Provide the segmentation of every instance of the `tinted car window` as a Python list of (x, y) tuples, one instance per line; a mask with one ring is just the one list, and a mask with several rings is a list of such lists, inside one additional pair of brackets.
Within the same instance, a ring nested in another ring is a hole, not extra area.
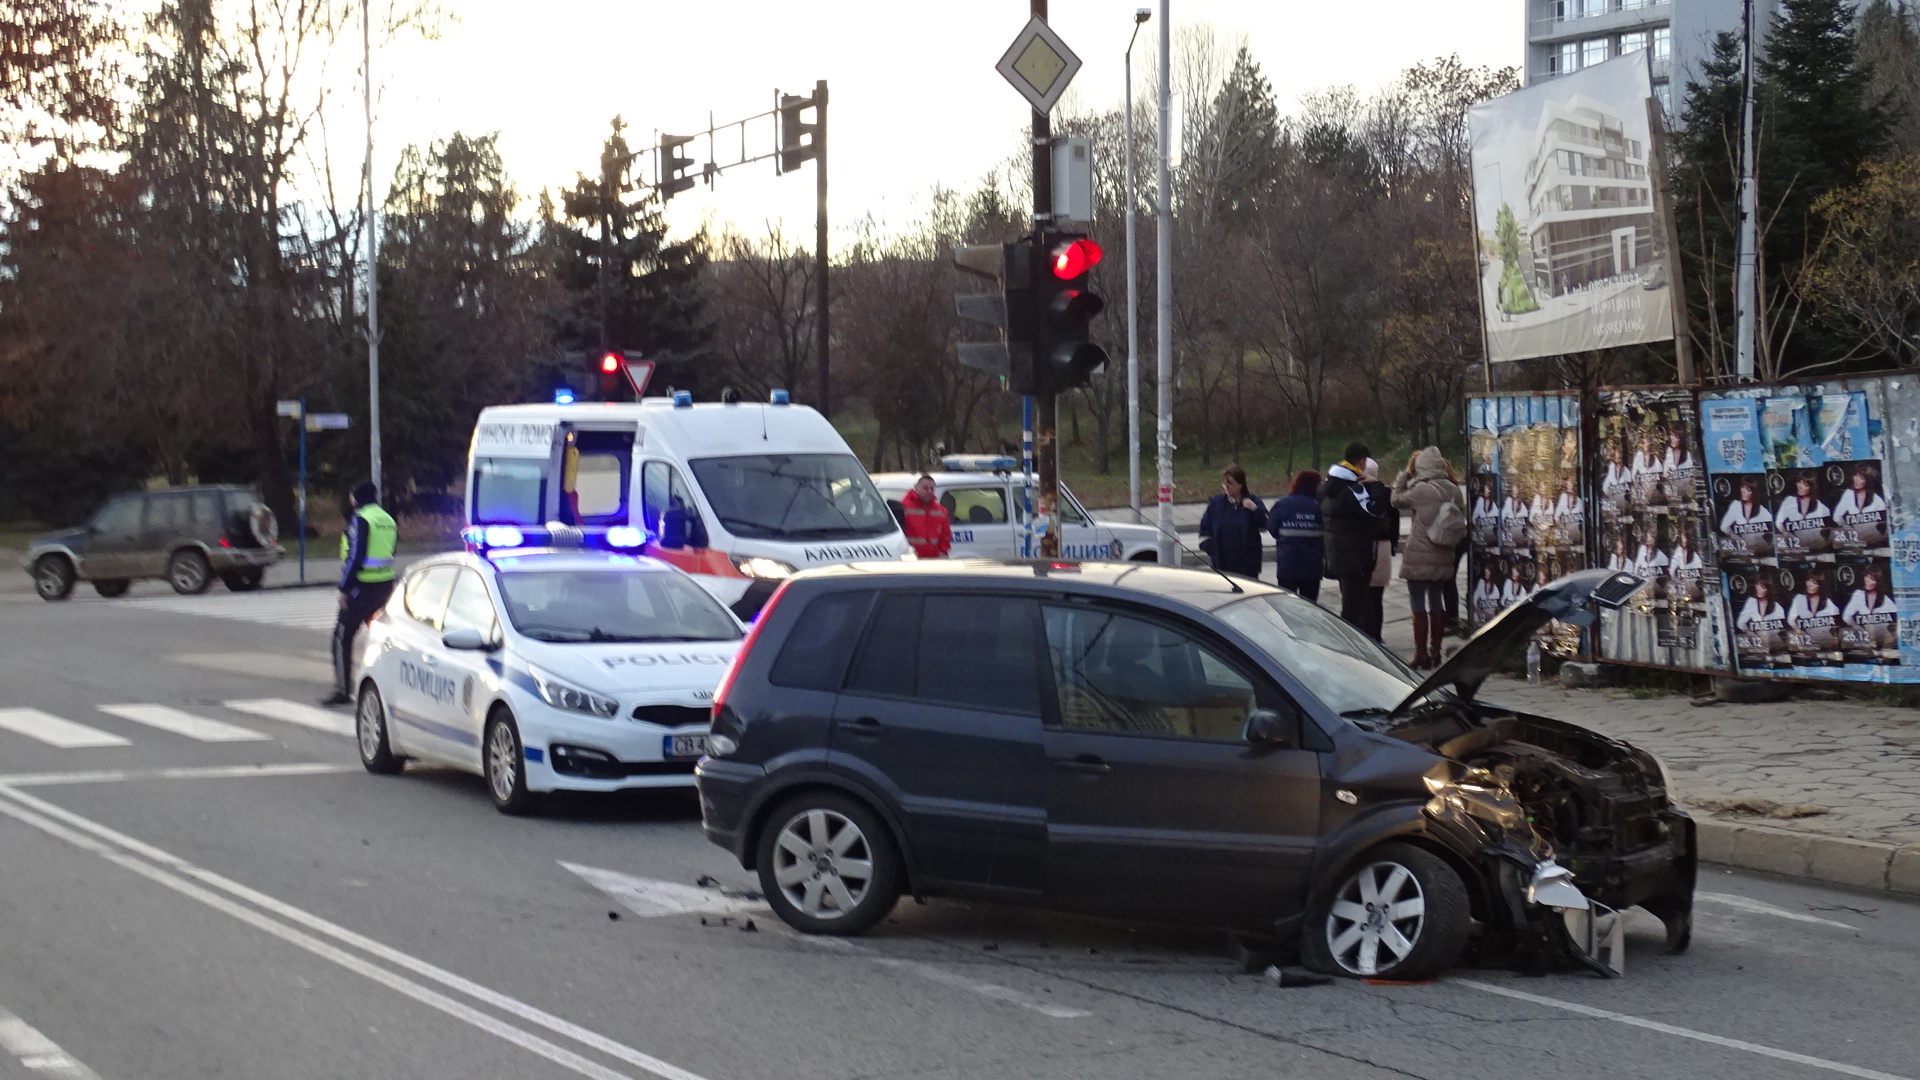
[(1187, 635), (1162, 624), (1101, 609), (1048, 607), (1044, 617), (1061, 725), (1075, 729), (1220, 740), (1238, 740), (1247, 713), (1255, 707), (1257, 694), (1251, 682), (1213, 651)]
[(191, 495), (191, 523), (198, 528), (212, 527), (220, 524), (220, 497), (218, 492), (198, 492)]
[(409, 578), (406, 590), (406, 608), (412, 617), (438, 630), (459, 567), (439, 566), (427, 569)]
[(1040, 711), (1034, 618), (1038, 602), (1021, 598), (984, 595), (931, 596), (924, 599), (917, 657), (916, 699), (1038, 716)]
[(867, 591), (852, 591), (820, 596), (811, 601), (796, 621), (769, 675), (769, 682), (783, 687), (829, 691), (839, 691), (846, 672), (847, 664), (865, 620), (872, 594)]
[(109, 535), (124, 535), (138, 529), (141, 523), (141, 514), (144, 498), (140, 496), (123, 496), (110, 501), (95, 517), (91, 524), (99, 533)]
[(885, 598), (872, 622), (848, 688), (852, 692), (885, 696), (912, 697), (914, 693), (921, 601), (919, 596), (896, 595)]
[(189, 524), (190, 511), (188, 495), (157, 495), (150, 497), (145, 520), (145, 528), (166, 531), (173, 531), (185, 528)]

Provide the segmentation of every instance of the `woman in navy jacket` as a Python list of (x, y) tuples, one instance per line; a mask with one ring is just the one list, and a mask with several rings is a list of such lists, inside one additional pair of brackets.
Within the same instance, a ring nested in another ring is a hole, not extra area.
[(1305, 470), (1296, 474), (1288, 494), (1275, 502), (1267, 523), (1268, 531), (1276, 540), (1275, 561), (1278, 585), (1316, 602), (1322, 580), (1324, 539), (1317, 494), (1323, 479), (1317, 470)]
[(1213, 567), (1228, 573), (1258, 579), (1262, 570), (1263, 552), (1262, 534), (1266, 526), (1267, 512), (1263, 502), (1248, 491), (1245, 472), (1238, 465), (1230, 465), (1222, 474), (1222, 493), (1212, 497), (1203, 515), (1199, 529), (1201, 550), (1211, 557)]

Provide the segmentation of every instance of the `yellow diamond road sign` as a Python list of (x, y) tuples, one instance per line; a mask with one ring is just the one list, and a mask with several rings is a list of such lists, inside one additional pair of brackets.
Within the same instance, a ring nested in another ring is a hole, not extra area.
[(1049, 113), (1080, 67), (1081, 61), (1043, 20), (1035, 16), (1023, 29), (995, 67), (1027, 99), (1035, 110), (1042, 113)]

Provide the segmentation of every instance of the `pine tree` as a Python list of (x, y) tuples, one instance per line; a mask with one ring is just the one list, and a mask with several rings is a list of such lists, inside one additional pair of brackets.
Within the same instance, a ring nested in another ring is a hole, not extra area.
[(1872, 99), (1885, 102), (1893, 111), (1892, 143), (1894, 151), (1906, 154), (1920, 149), (1920, 11), (1903, 0), (1872, 0), (1862, 7), (1857, 34), (1861, 61), (1872, 68), (1872, 80), (1868, 93)]
[(583, 351), (636, 350), (661, 363), (654, 384), (707, 392), (712, 378), (707, 365), (711, 327), (705, 315), (700, 278), (708, 259), (706, 232), (679, 241), (669, 240), (657, 191), (637, 184), (634, 175), (639, 153), (628, 147), (622, 119), (614, 118), (596, 177), (580, 174), (573, 188), (562, 193), (560, 220), (548, 223), (557, 258), (556, 277), (571, 297), (556, 327), (563, 346)]
[(1723, 32), (1716, 37), (1709, 57), (1702, 66), (1702, 80), (1688, 82), (1679, 124), (1672, 138), (1672, 196), (1680, 249), (1679, 266), (1687, 276), (1689, 323), (1696, 347), (1705, 354), (1704, 370), (1731, 370), (1733, 329), (1732, 298), (1736, 230), (1738, 162), (1742, 105), (1741, 45), (1735, 34)]

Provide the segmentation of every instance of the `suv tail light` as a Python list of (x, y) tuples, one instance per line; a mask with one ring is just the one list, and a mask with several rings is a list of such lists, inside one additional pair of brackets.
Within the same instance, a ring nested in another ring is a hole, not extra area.
[(791, 579), (782, 582), (756, 616), (751, 627), (734, 660), (720, 681), (714, 696), (710, 723), (717, 723), (737, 674), (747, 661), (760, 633), (791, 584)]

